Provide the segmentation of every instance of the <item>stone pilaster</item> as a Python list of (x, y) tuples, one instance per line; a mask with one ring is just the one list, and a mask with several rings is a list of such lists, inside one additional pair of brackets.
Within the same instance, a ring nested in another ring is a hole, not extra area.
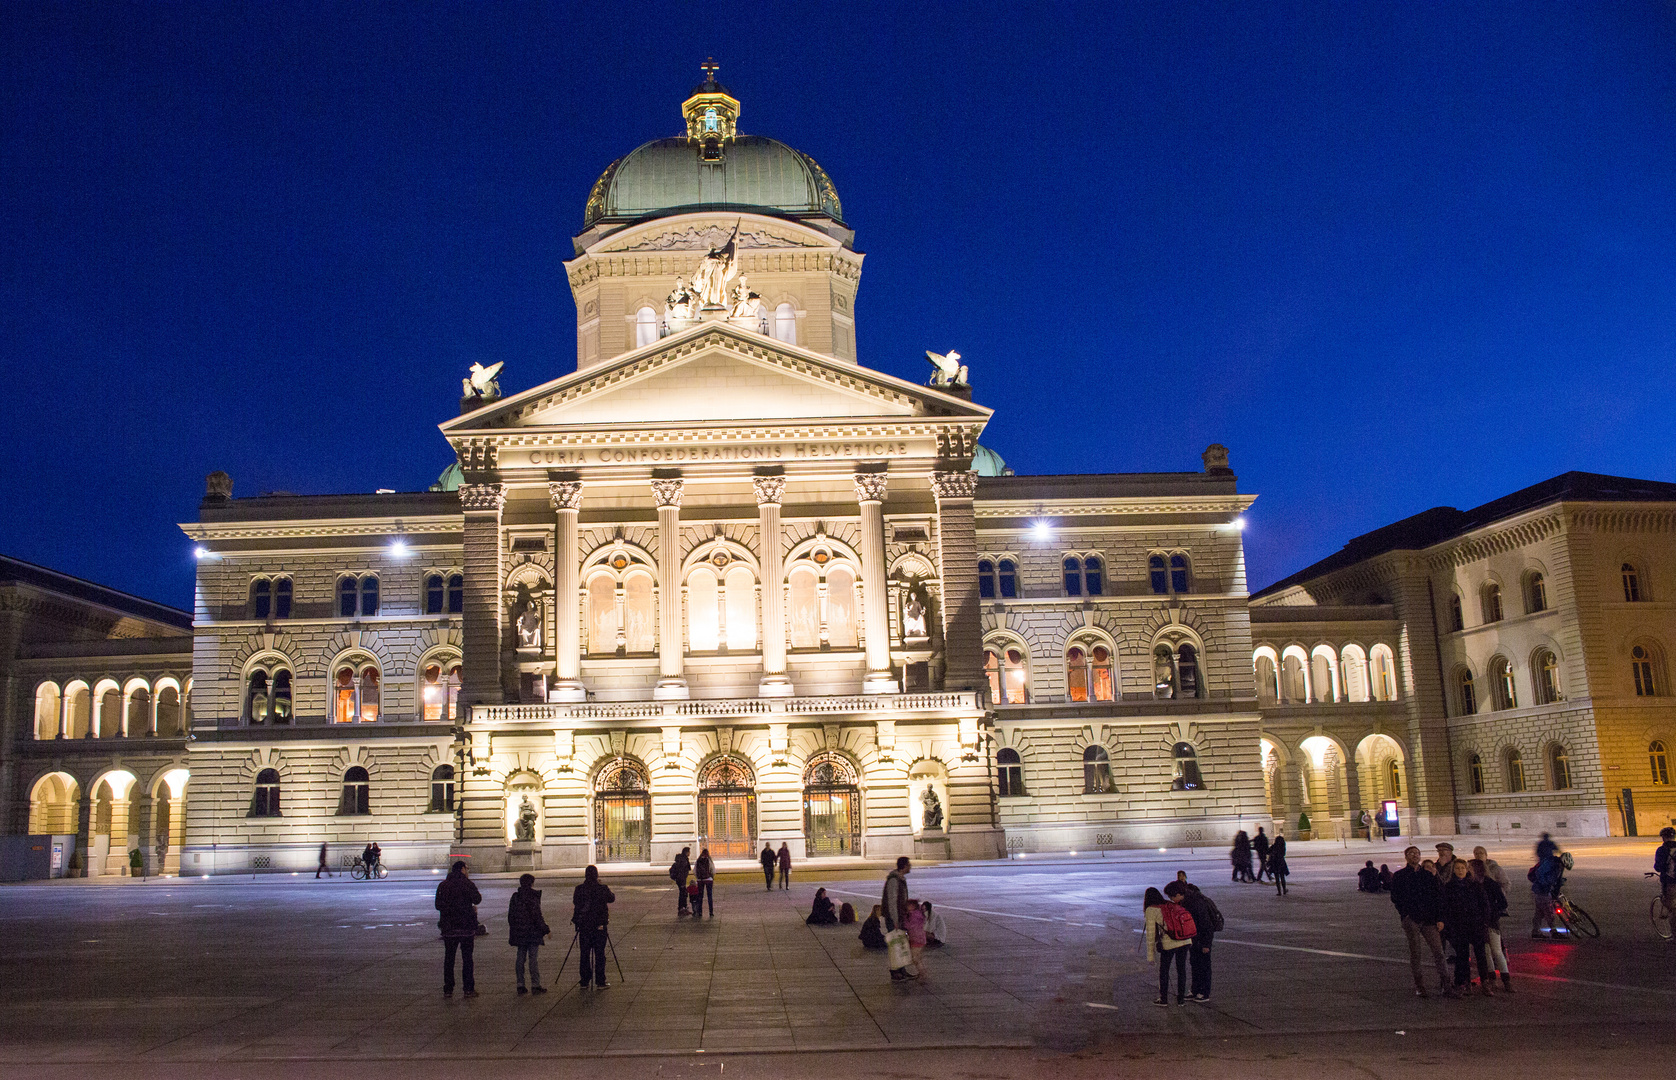
[(861, 513), (861, 552), (863, 587), (863, 620), (867, 671), (863, 689), (865, 693), (893, 693), (900, 689), (891, 669), (888, 609), (887, 604), (882, 504), (887, 488), (887, 476), (883, 473), (857, 473), (854, 477), (854, 486)]
[(503, 573), (500, 525), (505, 499), (504, 485), (497, 483), (462, 484), (459, 491), (464, 517), (464, 609), (462, 613), (463, 649), (460, 701), (467, 705), (504, 703), (501, 658), (503, 636), (501, 592)]
[(759, 544), (761, 552), (761, 597), (763, 673), (758, 693), (764, 697), (792, 696), (794, 688), (787, 673), (783, 570), (782, 565), (780, 511), (785, 482), (785, 476), (755, 476), (753, 483), (759, 510)]
[(583, 486), (582, 481), (557, 481), (549, 483), (550, 498), (556, 515), (555, 576), (555, 628), (554, 639), (557, 700), (577, 702), (586, 700), (586, 691), (580, 679), (578, 522)]
[(659, 585), (659, 643), (660, 680), (654, 690), (654, 699), (686, 699), (690, 694), (683, 674), (684, 644), (682, 629), (682, 597), (680, 577), (680, 505), (684, 483), (681, 478), (660, 478), (650, 481), (658, 507), (659, 529), (658, 581)]
[(976, 566), (976, 542), (973, 506), (977, 474), (972, 472), (935, 472), (931, 481), (938, 508), (939, 563), (942, 586), (942, 618), (945, 647), (944, 689), (952, 690), (979, 690), (983, 685), (981, 619)]

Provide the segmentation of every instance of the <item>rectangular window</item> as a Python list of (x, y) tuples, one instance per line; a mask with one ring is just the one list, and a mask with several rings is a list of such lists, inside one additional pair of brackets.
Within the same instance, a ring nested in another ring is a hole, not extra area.
[(358, 582), (354, 578), (346, 577), (339, 580), (339, 613), (341, 618), (353, 618), (356, 614), (358, 602)]
[(291, 617), (292, 609), (293, 583), (290, 578), (279, 578), (274, 581), (274, 614), (277, 619), (287, 619)]
[(379, 588), (377, 576), (370, 575), (361, 579), (361, 615), (365, 617), (378, 615), (379, 606)]
[(1103, 595), (1103, 577), (1100, 563), (1096, 560), (1091, 559), (1086, 563), (1084, 575), (1087, 596), (1098, 596)]

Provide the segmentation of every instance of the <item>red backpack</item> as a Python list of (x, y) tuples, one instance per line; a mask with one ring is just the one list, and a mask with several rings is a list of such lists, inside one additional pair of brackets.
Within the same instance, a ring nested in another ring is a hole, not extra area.
[(1175, 902), (1166, 902), (1162, 907), (1162, 915), (1165, 931), (1173, 940), (1180, 941), (1190, 940), (1196, 936), (1197, 930), (1194, 919), (1184, 906)]

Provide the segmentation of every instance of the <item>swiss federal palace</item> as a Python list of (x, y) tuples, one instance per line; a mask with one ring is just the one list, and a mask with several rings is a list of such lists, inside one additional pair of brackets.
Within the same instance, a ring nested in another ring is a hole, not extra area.
[(493, 369), (473, 368), (457, 416), (436, 418), (456, 460), (428, 492), (240, 497), (226, 473), (211, 474), (197, 519), (181, 526), (200, 553), (194, 611), (181, 612), (16, 560), (0, 560), (0, 804), (6, 835), (50, 836), (60, 872), (201, 874), (312, 870), (323, 842), (335, 867), (375, 839), (391, 868), (432, 868), (461, 853), (483, 870), (667, 863), (684, 845), (736, 860), (787, 842), (795, 858), (975, 859), (1129, 846), (1225, 845), (1237, 829), (1354, 836), (1366, 810), (1400, 833), (1647, 835), (1676, 818), (1676, 709), (1668, 650), (1676, 646), (1676, 485), (1572, 472), (1468, 511), (1437, 507), (1353, 540), (1340, 552), (1252, 595), (1240, 534), (1247, 507), (1223, 446), (1205, 448), (1196, 471), (1021, 476), (980, 441), (992, 410), (976, 402), (958, 355), (934, 356), (928, 386), (869, 370), (857, 356), (855, 318), (862, 261), (831, 178), (809, 155), (737, 129), (739, 103), (710, 75), (682, 105), (685, 133), (646, 143), (607, 167), (588, 195), (567, 272), (578, 315), (576, 371), (503, 397)]

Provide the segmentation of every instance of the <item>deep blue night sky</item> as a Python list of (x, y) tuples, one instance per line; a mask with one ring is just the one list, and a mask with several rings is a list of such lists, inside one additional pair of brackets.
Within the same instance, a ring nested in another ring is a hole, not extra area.
[(775, 136), (815, 156), (833, 177), (867, 260), (857, 312), (863, 364), (923, 382), (925, 348), (962, 352), (981, 401), (999, 409), (985, 439), (1020, 472), (1195, 470), (1207, 442), (1227, 443), (1243, 490), (1260, 494), (1246, 535), (1253, 588), (1296, 570), (1362, 532), (1438, 503), (1467, 507), (1570, 468), (1676, 480), (1671, 411), (1676, 349), (1676, 11), (1670, 3), (993, 5), (951, 13), (858, 4), (39, 4), (8, 2), (0, 31), (0, 350), (10, 386), (0, 400), (7, 488), (0, 551), (180, 606), (191, 600), (190, 546), (174, 524), (194, 517), (205, 473), (226, 468), (240, 494), (424, 489), (451, 459), (435, 425), (452, 414), (466, 365), (503, 359), (508, 393), (574, 370), (574, 311), (561, 266), (596, 174), (640, 142), (680, 132), (679, 106), (711, 53), (742, 106), (741, 130)]

